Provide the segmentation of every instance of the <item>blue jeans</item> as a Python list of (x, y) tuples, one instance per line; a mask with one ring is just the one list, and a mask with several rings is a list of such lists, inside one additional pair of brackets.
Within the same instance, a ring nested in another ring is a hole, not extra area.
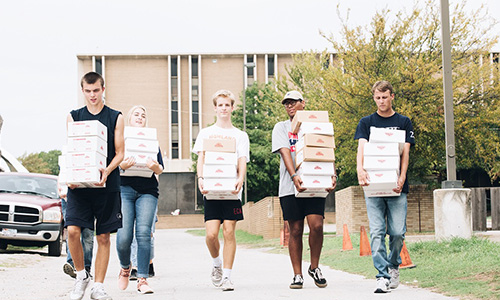
[[(134, 236), (131, 247), (131, 260), (132, 266), (137, 267), (137, 241), (135, 236)], [(153, 233), (155, 232), (155, 225), (158, 220), (157, 216), (158, 208), (156, 208), (155, 215), (155, 220), (151, 228), (151, 234), (152, 232), (151, 241), (150, 261), (154, 259), (154, 237)]]
[[(93, 256), (94, 232), (91, 228), (81, 228), (81, 241), (83, 249), (84, 257), (84, 263), (85, 269), (90, 270), (91, 268)], [(68, 244), (66, 243), (67, 262), (73, 266), (74, 266), (72, 258), (68, 248)], [(66, 212), (66, 208), (67, 202), (63, 199), (61, 202), (63, 216), (65, 219)]]
[[(388, 268), (398, 268), (401, 263), (401, 259), (400, 254), (405, 236), (406, 230), (407, 202), (407, 193), (402, 193), (397, 197), (365, 197), (369, 221), (371, 241), (371, 247), (373, 263), (378, 272), (376, 278), (383, 277), (390, 279)], [(389, 236), (389, 256), (387, 253), (385, 239), (387, 233)]]
[(154, 221), (155, 214), (158, 201), (157, 197), (149, 194), (141, 194), (136, 191), (130, 186), (121, 186), (122, 212), (122, 226), (117, 233), (117, 250), (121, 268), (129, 268), (131, 264), (131, 246), (134, 234), (134, 222), (135, 224), (135, 236), (137, 240), (138, 248), (137, 252), (138, 260), (137, 265), (138, 271), (137, 276), (143, 278), (148, 278), (151, 246), (151, 228)]

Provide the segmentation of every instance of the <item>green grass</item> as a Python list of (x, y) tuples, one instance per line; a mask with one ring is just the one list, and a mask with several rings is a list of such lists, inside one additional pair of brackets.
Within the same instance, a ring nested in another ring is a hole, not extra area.
[[(474, 237), (470, 240), (457, 238), (450, 241), (440, 243), (433, 241), (406, 243), (412, 262), (418, 266), (411, 269), (401, 269), (400, 279), (403, 284), (425, 288), (447, 295), (458, 297), (462, 299), (500, 299), (500, 244), (484, 239)], [(359, 234), (350, 234), (354, 250), (350, 251), (342, 251), (342, 236), (325, 236), (321, 259), (321, 263), (335, 269), (366, 276), (368, 278), (374, 278), (377, 272), (373, 266), (371, 256), (359, 257)], [(261, 236), (254, 236), (245, 232), (238, 230), (236, 234), (238, 246), (247, 245), (251, 247), (275, 247), (271, 252), (275, 253), (288, 254), (287, 250), (279, 245), (279, 239), (263, 240)], [(309, 260), (309, 253), (307, 247), (307, 239), (304, 243), (304, 260)], [(204, 235), (204, 230), (190, 230), (192, 234)]]

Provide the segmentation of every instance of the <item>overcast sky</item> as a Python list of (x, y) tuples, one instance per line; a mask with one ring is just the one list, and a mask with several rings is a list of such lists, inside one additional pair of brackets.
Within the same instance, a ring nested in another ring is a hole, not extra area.
[[(0, 113), (4, 120), (1, 139), (1, 146), (17, 157), (27, 153), (60, 149), (65, 142), (65, 119), (70, 110), (77, 108), (79, 81), (77, 77), (77, 54), (147, 54), (287, 52), (298, 52), (304, 50), (323, 50), (330, 45), (320, 36), (319, 31), (336, 34), (340, 31), (336, 8), (339, 2), (343, 15), (349, 7), (351, 24), (363, 25), (369, 22), (376, 9), (388, 7), (395, 11), (404, 8), (410, 9), (414, 2), (410, 0), (250, 0), (246, 1), (224, 0), (131, 1), (127, 0), (46, 0), (16, 0), (3, 3), (0, 12), (0, 86), (1, 90)], [(500, 11), (500, 0), (470, 0), (469, 6), (476, 7), (485, 2), (493, 16)]]

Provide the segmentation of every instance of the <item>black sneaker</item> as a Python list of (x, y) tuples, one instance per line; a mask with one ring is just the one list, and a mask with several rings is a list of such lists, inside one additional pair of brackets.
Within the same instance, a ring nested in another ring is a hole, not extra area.
[(310, 266), (308, 269), (308, 274), (313, 278), (316, 285), (317, 286), (321, 288), (323, 288), (327, 286), (327, 282), (325, 278), (323, 276), (319, 267), (318, 267), (313, 270), (312, 271)]
[(129, 278), (130, 281), (136, 281), (138, 279), (137, 276), (137, 269), (133, 268), (132, 268)]
[(298, 274), (293, 277), (293, 280), (289, 287), (292, 289), (302, 289), (304, 280), (302, 276), (303, 275)]
[(149, 277), (154, 277), (155, 275), (155, 273), (153, 263), (150, 263), (149, 266)]

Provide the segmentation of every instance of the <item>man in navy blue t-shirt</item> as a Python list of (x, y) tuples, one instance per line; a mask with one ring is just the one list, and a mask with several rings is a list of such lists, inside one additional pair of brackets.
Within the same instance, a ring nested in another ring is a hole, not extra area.
[[(400, 159), (400, 169), (397, 186), (393, 191), (401, 195), (393, 197), (365, 197), (370, 229), (372, 257), (374, 265), (378, 272), (375, 293), (386, 293), (395, 288), (399, 285), (399, 266), (401, 262), (400, 254), (406, 230), (407, 200), (407, 195), (409, 188), (406, 176), (408, 167), (410, 147), (415, 144), (413, 127), (409, 118), (395, 112), (391, 106), (394, 99), (393, 86), (387, 81), (377, 81), (372, 88), (373, 98), (377, 106), (377, 112), (362, 118), (358, 124), (354, 138), (358, 140), (357, 167), (358, 181), (361, 186), (369, 186), (369, 180), (368, 173), (363, 169), (364, 145), (369, 141), (370, 127), (387, 128), (406, 131), (405, 144)], [(387, 256), (385, 241), (386, 233), (390, 235), (389, 244), (390, 252)]]

